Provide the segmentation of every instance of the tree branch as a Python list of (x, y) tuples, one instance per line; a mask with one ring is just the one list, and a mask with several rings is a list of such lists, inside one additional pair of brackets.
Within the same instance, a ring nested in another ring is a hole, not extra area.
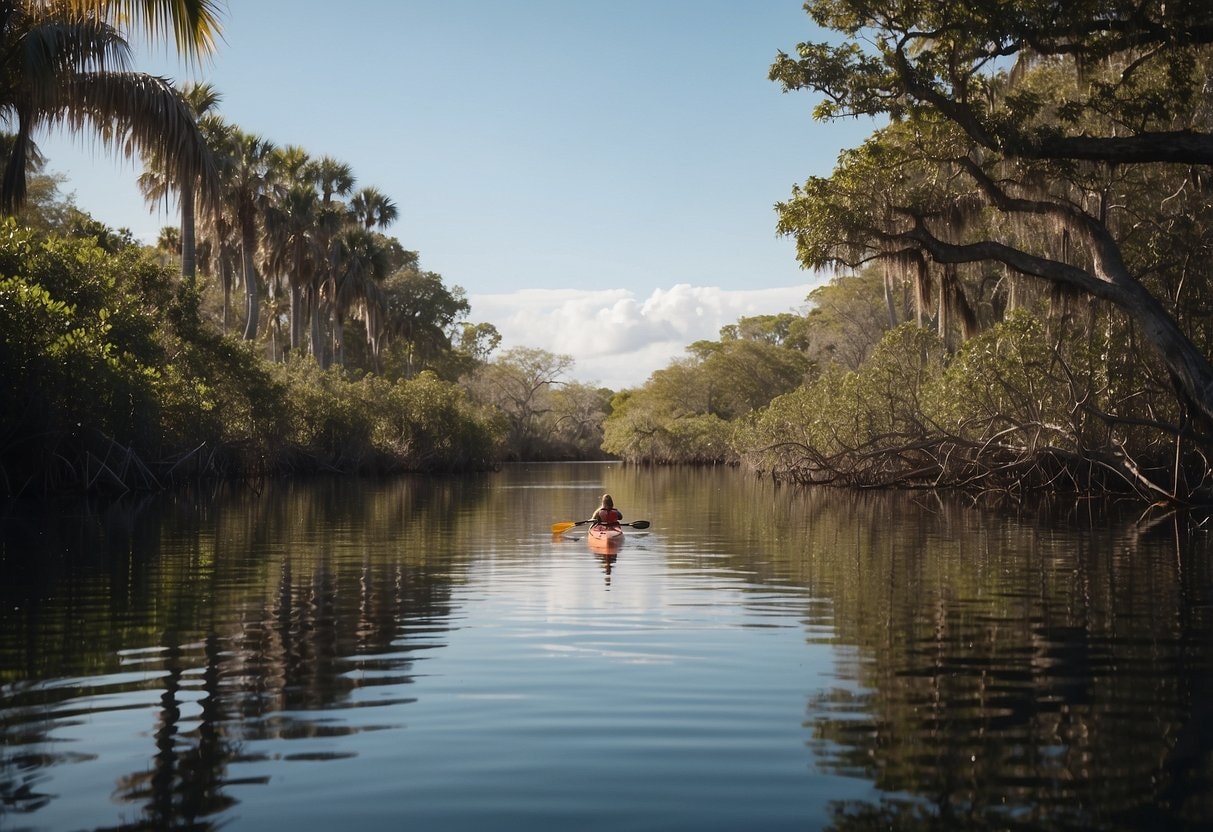
[(1166, 132), (1145, 132), (1122, 137), (1058, 136), (1043, 139), (1032, 145), (1016, 148), (1019, 155), (1030, 158), (1045, 159), (1070, 159), (1118, 164), (1147, 163), (1163, 163), (1213, 165), (1213, 135), (1187, 130)]

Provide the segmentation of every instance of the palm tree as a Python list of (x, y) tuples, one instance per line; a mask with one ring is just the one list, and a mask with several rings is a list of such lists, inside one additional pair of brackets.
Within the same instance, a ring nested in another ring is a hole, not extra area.
[(290, 296), (290, 345), (292, 350), (300, 349), (302, 343), (304, 315), (303, 308), (304, 292), (311, 284), (325, 253), (318, 234), (322, 218), (322, 207), (319, 195), (311, 185), (304, 183), (276, 193), (265, 209), (264, 222), (265, 229), (266, 267), (268, 273), (286, 277)]
[(162, 262), (166, 264), (171, 263), (173, 259), (179, 252), (181, 247), (180, 240), (180, 232), (178, 228), (171, 226), (163, 226), (159, 232), (155, 248)]
[(216, 210), (206, 214), (203, 226), (205, 237), (198, 247), (200, 263), (205, 271), (218, 277), (222, 291), (223, 300), (222, 307), (221, 329), (224, 334), (230, 331), (231, 311), (231, 296), (234, 284), (234, 275), (237, 269), (236, 264), (239, 259), (239, 241), (232, 222), (223, 211)]
[[(146, 201), (150, 204), (167, 200), (171, 192), (177, 191), (181, 219), (180, 239), (181, 273), (184, 280), (192, 287), (196, 281), (196, 194), (198, 183), (195, 179), (187, 184), (174, 180), (163, 158), (153, 152), (144, 152), (143, 157), (145, 169), (137, 181)], [(213, 137), (207, 127), (207, 117), (218, 105), (220, 98), (218, 91), (210, 84), (195, 84), (186, 87), (182, 92), (182, 96), (194, 118), (198, 120), (200, 129), (209, 150), (213, 150)]]
[(322, 324), (329, 316), (326, 306), (330, 305), (323, 290), (331, 279), (331, 271), (333, 239), (344, 218), (345, 207), (333, 197), (346, 197), (353, 189), (355, 178), (350, 166), (329, 156), (325, 156), (309, 164), (305, 174), (321, 194), (322, 222), (318, 228), (318, 241), (326, 256), (322, 258), (310, 284), (305, 287), (305, 299), (310, 322), (310, 348), (312, 356), (323, 366), (327, 366), (325, 341), (322, 336)]
[(367, 186), (357, 191), (350, 200), (349, 212), (368, 230), (375, 227), (386, 228), (398, 218), (398, 208), (392, 200), (376, 188), (372, 186)]
[[(376, 243), (387, 263), (382, 275), (375, 280), (362, 286), (359, 294), (367, 330), (367, 336), (373, 368), (379, 371), (380, 336), (384, 327), (383, 318), (387, 303), (386, 295), (381, 291), (380, 282), (392, 268), (391, 255), (380, 238), (374, 237)], [(373, 186), (366, 186), (354, 193), (350, 201), (347, 217), (361, 226), (364, 231), (369, 232), (376, 227), (384, 228), (394, 222), (398, 215), (397, 206), (389, 197)]]
[(13, 131), (13, 143), (0, 178), (0, 212), (15, 214), (25, 199), (27, 170), (41, 157), (33, 138), (35, 132), (61, 126), (77, 133), (89, 128), (110, 145), (123, 148), (128, 155), (141, 151), (167, 160), (177, 181), (193, 181), (200, 176), (207, 194), (213, 193), (214, 173), (197, 125), (181, 95), (163, 78), (130, 71), (131, 50), (122, 30), (133, 20), (154, 40), (171, 32), (178, 49), (189, 58), (199, 57), (212, 51), (219, 29), (216, 0), (128, 0), (122, 3), (99, 0), (0, 0), (0, 117)]
[(364, 311), (379, 300), (379, 285), (386, 277), (391, 264), (387, 248), (381, 244), (376, 234), (360, 227), (348, 227), (338, 233), (333, 245), (331, 278), (327, 284), (334, 315), (334, 355), (337, 363), (344, 364), (344, 324), (349, 311), (356, 306), (361, 306)]
[(275, 150), (273, 163), (274, 171), (274, 181), (271, 186), (272, 190), (279, 191), (286, 190), (297, 184), (309, 182), (311, 177), (312, 161), (303, 147), (296, 145), (287, 145)]
[[(234, 220), (224, 201), (222, 191), (219, 198), (197, 216), (198, 225), (205, 237), (197, 249), (202, 268), (219, 280), (223, 294), (222, 317), (222, 332), (229, 333), (231, 316), (231, 299), (239, 257), (240, 244)], [(221, 188), (234, 164), (231, 154), (237, 143), (238, 129), (213, 113), (199, 118), (199, 126), (211, 151)]]
[(321, 240), (321, 228), (324, 209), (312, 177), (313, 163), (304, 149), (298, 146), (286, 146), (275, 152), (271, 165), (271, 173), (263, 219), (264, 264), (267, 276), (274, 279), (272, 285), (287, 284), (289, 293), (290, 345), (292, 350), (298, 350), (302, 344), (305, 293), (309, 288), (324, 256), (324, 246)]
[[(190, 178), (187, 185), (180, 186), (181, 238), (182, 276), (191, 286), (195, 283), (196, 269), (196, 180)], [(218, 106), (220, 96), (217, 90), (210, 84), (194, 84), (184, 90), (184, 98), (193, 116), (197, 119), (203, 119)]]
[(352, 170), (348, 164), (340, 162), (328, 155), (312, 163), (309, 173), (321, 193), (323, 202), (326, 206), (331, 204), (334, 195), (344, 197), (352, 191), (355, 181)]
[(265, 203), (266, 191), (270, 179), (273, 143), (255, 134), (251, 134), (232, 128), (220, 162), (223, 211), (230, 214), (235, 229), (239, 236), (241, 260), (246, 302), (245, 308), (246, 314), (243, 337), (247, 340), (255, 340), (260, 314), (259, 284), (255, 264), (259, 226), (258, 219)]

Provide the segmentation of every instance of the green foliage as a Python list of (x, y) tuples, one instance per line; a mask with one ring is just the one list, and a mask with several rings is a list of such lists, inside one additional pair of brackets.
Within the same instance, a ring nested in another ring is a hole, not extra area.
[(1077, 458), (1126, 457), (1165, 468), (1174, 447), (1172, 438), (1155, 428), (1180, 421), (1180, 413), (1170, 392), (1153, 385), (1142, 371), (1140, 359), (1126, 356), (1121, 347), (1131, 335), (1110, 321), (1085, 333), (1071, 328), (1051, 331), (1043, 319), (1021, 310), (971, 341), (954, 358), (927, 408), (939, 430), (972, 442), (1008, 441), (1047, 446)]
[[(836, 366), (813, 384), (781, 397), (744, 424), (734, 435), (735, 448), (750, 466), (780, 478), (851, 485), (937, 485), (996, 489), (1048, 485), (1063, 490), (1094, 488), (1135, 489), (1146, 494), (1161, 493), (1162, 484), (1172, 475), (1173, 436), (1163, 419), (1179, 417), (1167, 407), (1166, 392), (1142, 389), (1137, 362), (1126, 362), (1115, 347), (1126, 334), (1108, 323), (1084, 335), (1073, 328), (1051, 330), (1045, 319), (1021, 310), (965, 344), (952, 356), (937, 337), (908, 323), (890, 331), (858, 371), (846, 372)], [(1199, 453), (1187, 461), (1203, 466)]]
[(730, 436), (733, 428), (730, 423), (713, 414), (673, 414), (654, 397), (639, 393), (617, 401), (611, 415), (604, 425), (603, 451), (629, 461), (664, 464), (710, 464), (735, 462), (737, 458), (731, 449)]
[[(90, 242), (69, 239), (43, 245), (8, 220), (0, 231), (0, 378), (4, 379), (3, 403), (0, 407), (0, 464), (10, 489), (19, 489), (34, 476), (56, 477), (60, 468), (88, 455), (103, 457), (110, 442), (148, 444), (157, 438), (159, 362), (161, 352), (153, 331), (140, 318), (140, 306), (159, 289), (151, 272), (127, 268), (134, 263), (122, 257), (111, 261)], [(125, 289), (146, 290), (143, 298), (127, 296)]]
[(960, 319), (967, 338), (976, 324), (990, 325), (1025, 285), (1036, 284), (1030, 294), (1096, 298), (1117, 307), (1178, 385), (1180, 400), (1195, 407), (1205, 423), (1213, 423), (1213, 376), (1205, 313), (1183, 314), (1207, 303), (1213, 275), (1207, 267), (1213, 205), (1201, 171), (1213, 161), (1213, 116), (1205, 94), (1213, 50), (1206, 33), (1213, 17), (1206, 4), (1111, 5), (1006, 3), (924, 4), (907, 0), (812, 0), (805, 7), (818, 23), (851, 36), (841, 44), (801, 44), (797, 59), (780, 53), (770, 75), (787, 90), (809, 90), (825, 97), (816, 117), (829, 119), (856, 113), (891, 117), (860, 146), (843, 152), (831, 176), (810, 178), (778, 207), (780, 232), (795, 237), (799, 259), (810, 268), (884, 261), (907, 280), (911, 260), (920, 266), (914, 280), (928, 318), (927, 299), (938, 298), (938, 330), (951, 344)]
[(201, 329), (182, 328), (189, 335), (179, 343), (174, 360), (164, 364), (157, 392), (161, 403), (164, 452), (170, 454), (205, 446), (219, 451), (216, 467), (222, 472), (239, 473), (249, 465), (259, 471), (273, 449), (282, 443), (287, 433), (284, 403), (287, 390), (250, 344)]
[(385, 387), (383, 417), (377, 424), (373, 437), (378, 445), (391, 451), (400, 458), (409, 461), (409, 467), (421, 470), (476, 470), (491, 465), (497, 456), (504, 426), (500, 415), (474, 406), (462, 388), (440, 379), (432, 372), (424, 372), (414, 379), (380, 384)]
[(551, 410), (545, 420), (547, 427), (545, 457), (564, 460), (581, 460), (602, 458), (603, 423), (610, 409), (610, 391), (575, 382), (560, 385), (550, 392)]
[(46, 290), (21, 278), (0, 278), (0, 326), (4, 332), (2, 373), (7, 385), (4, 410), (5, 423), (32, 431), (73, 431), (86, 423), (126, 442), (144, 435), (143, 418), (150, 403), (152, 384), (156, 372), (129, 353), (121, 351), (113, 339), (113, 328), (106, 308), (82, 314), (78, 308), (53, 298)]
[[(27, 176), (26, 201), (16, 216), (20, 225), (33, 229), (40, 233), (70, 233), (71, 224), (81, 212), (74, 206), (74, 196), (63, 194), (60, 189), (67, 179), (61, 174), (44, 173), (41, 163), (35, 167), (39, 172), (33, 173), (33, 166)], [(0, 153), (7, 154), (7, 142), (0, 136)]]
[(888, 332), (859, 371), (846, 372), (836, 365), (811, 384), (774, 399), (770, 405), (745, 423), (735, 439), (735, 447), (753, 467), (779, 475), (798, 469), (811, 459), (810, 469), (819, 463), (861, 449), (872, 452), (903, 447), (926, 434), (922, 404), (943, 372), (945, 352), (941, 341), (934, 335), (908, 322)]
[(1048, 341), (1044, 324), (1039, 318), (1021, 311), (966, 344), (952, 361), (928, 409), (940, 429), (966, 438), (980, 439), (998, 435), (1003, 431), (1025, 425), (1055, 434), (1073, 432), (1073, 398), (1064, 378), (1060, 378), (1060, 359), (1053, 344)]
[(0, 491), (14, 493), (156, 487), (176, 477), (211, 474), (243, 476), (289, 471), (420, 470), (483, 468), (494, 462), (502, 429), (499, 418), (472, 405), (458, 387), (427, 374), (412, 381), (391, 383), (376, 377), (352, 380), (339, 370), (321, 371), (311, 359), (299, 357), (285, 366), (267, 364), (253, 344), (215, 333), (199, 317), (200, 298), (140, 247), (128, 245), (110, 253), (93, 239), (39, 236), (8, 221), (0, 226), (0, 460)]
[(325, 469), (370, 472), (409, 470), (475, 470), (491, 465), (496, 456), (502, 428), (496, 415), (472, 405), (461, 388), (427, 372), (413, 379), (392, 382), (374, 375), (354, 380), (337, 367), (322, 371), (311, 359), (297, 358), (283, 366), (289, 425), (287, 441), (302, 458)]
[[(778, 207), (778, 230), (796, 239), (798, 257), (806, 267), (882, 265), (888, 323), (906, 319), (906, 289), (913, 287), (918, 321), (936, 327), (947, 348), (977, 336), (947, 360), (948, 370), (895, 425), (867, 395), (878, 356), (865, 357), (879, 306), (834, 284), (822, 290), (807, 327), (852, 373), (769, 409), (743, 444), (748, 456), (779, 448), (785, 459), (756, 459), (759, 468), (862, 484), (886, 482), (1061, 482), (1084, 489), (1107, 477), (1155, 498), (1185, 500), (1208, 480), (1213, 418), (1213, 329), (1209, 325), (1213, 204), (1204, 171), (1213, 160), (1213, 116), (1206, 93), (1213, 48), (1207, 35), (1213, 16), (1207, 4), (1038, 4), (1026, 3), (923, 4), (914, 0), (810, 0), (805, 8), (818, 24), (846, 35), (842, 42), (800, 44), (796, 56), (779, 53), (770, 74), (786, 90), (808, 90), (825, 98), (813, 113), (821, 120), (859, 114), (888, 119), (862, 145), (841, 153), (831, 176), (810, 178)], [(786, 424), (786, 443), (775, 428), (780, 407), (823, 413), (809, 430)]]
[[(495, 360), (478, 367), (465, 383), (473, 400), (502, 414), (506, 428), (504, 452), (508, 459), (529, 459), (566, 458), (571, 438), (576, 446), (576, 437), (583, 434), (586, 408), (567, 397), (558, 396), (555, 391), (566, 384), (565, 375), (573, 366), (572, 356), (555, 354), (537, 348), (517, 347), (505, 352)], [(599, 395), (599, 404), (589, 408), (605, 407), (605, 396)], [(571, 414), (576, 417), (566, 425), (564, 417)]]
[[(815, 289), (808, 296), (811, 308), (798, 327), (803, 350), (817, 366), (824, 367), (831, 363), (837, 363), (846, 369), (855, 370), (860, 367), (891, 325), (885, 297), (885, 284), (878, 268), (868, 267), (856, 275), (842, 275)], [(893, 309), (898, 320), (906, 320), (911, 316), (904, 301)]]
[(501, 336), (494, 324), (483, 322), (474, 324), (463, 321), (452, 327), (454, 333), (451, 337), (451, 348), (432, 359), (429, 368), (442, 378), (453, 381), (468, 377), (489, 360), (489, 356), (500, 346)]
[(742, 316), (736, 323), (724, 326), (720, 332), (721, 340), (740, 340), (761, 341), (778, 346), (803, 346), (795, 343), (798, 334), (799, 326), (803, 321), (803, 316), (786, 312), (784, 313), (750, 316)]
[[(783, 315), (740, 319), (739, 323), (722, 329), (722, 341), (699, 341), (687, 347), (691, 357), (654, 373), (642, 387), (614, 400), (612, 412), (604, 427), (603, 450), (629, 460), (666, 463), (730, 463), (738, 460), (729, 442), (733, 422), (801, 384), (811, 369), (811, 362), (802, 351), (787, 345), (803, 341), (799, 316)], [(791, 339), (791, 332), (801, 332), (801, 338)]]
[[(390, 341), (384, 360), (383, 372), (389, 376), (410, 378), (425, 370), (445, 369), (453, 352), (450, 334), (468, 313), (470, 307), (460, 286), (448, 289), (439, 274), (410, 268), (396, 271), (381, 286), (380, 306), (383, 310), (383, 333)], [(447, 374), (450, 380), (458, 379), (459, 372)]]
[(371, 435), (374, 424), (372, 402), (365, 385), (349, 381), (341, 368), (320, 369), (314, 362), (300, 357), (288, 362), (284, 367), (286, 385), (289, 392), (285, 400), (288, 408), (289, 441), (320, 462), (323, 467), (339, 470), (352, 466), (360, 467), (371, 454), (373, 447)]

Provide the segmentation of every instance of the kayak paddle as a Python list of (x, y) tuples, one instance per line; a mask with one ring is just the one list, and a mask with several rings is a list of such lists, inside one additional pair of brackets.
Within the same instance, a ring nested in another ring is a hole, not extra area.
[[(551, 527), (552, 534), (557, 535), (561, 534), (577, 526), (595, 522), (592, 520), (584, 520), (580, 521), (569, 521), (553, 524)], [(638, 529), (645, 529), (650, 527), (650, 521), (644, 520), (639, 520), (630, 523), (626, 522), (618, 524), (621, 526), (628, 526)]]

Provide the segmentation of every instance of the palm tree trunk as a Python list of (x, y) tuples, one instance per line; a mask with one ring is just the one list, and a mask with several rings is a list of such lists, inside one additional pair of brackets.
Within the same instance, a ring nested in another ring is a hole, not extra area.
[(333, 325), (333, 304), (328, 299), (320, 298), (317, 302), (312, 321), (312, 344), (314, 356), (322, 369), (328, 369), (333, 361), (332, 335)]
[(243, 336), (244, 340), (255, 340), (259, 321), (259, 288), (254, 263), (255, 232), (250, 221), (243, 224), (242, 243), (242, 259), (246, 298), (246, 320)]
[(303, 291), (300, 285), (293, 283), (290, 288), (290, 347), (293, 354), (301, 348), (303, 339)]
[(340, 316), (336, 316), (334, 322), (333, 334), (334, 350), (334, 361), (339, 366), (344, 366), (344, 319)]
[(296, 241), (294, 245), (293, 272), (289, 283), (290, 287), (290, 346), (293, 353), (301, 349), (303, 344), (304, 310), (304, 295), (305, 269), (303, 264), (305, 257), (302, 241)]
[(220, 254), (220, 269), (223, 294), (222, 330), (225, 335), (229, 332), (231, 312), (233, 279), (231, 264), (227, 257)]
[(183, 280), (192, 291), (196, 286), (196, 240), (194, 190), (192, 186), (188, 185), (181, 189), (180, 199), (181, 213), (181, 272)]

